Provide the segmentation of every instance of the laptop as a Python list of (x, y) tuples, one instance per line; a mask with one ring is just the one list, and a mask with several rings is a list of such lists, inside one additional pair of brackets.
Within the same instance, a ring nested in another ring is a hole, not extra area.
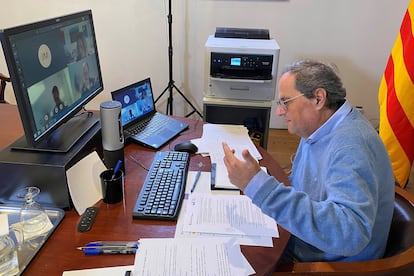
[(125, 141), (132, 141), (154, 149), (158, 149), (184, 130), (188, 128), (188, 124), (163, 114), (156, 111), (150, 77), (145, 79), (137, 82), (120, 89), (111, 92), (113, 100), (118, 101), (122, 104), (121, 111), (121, 119)]

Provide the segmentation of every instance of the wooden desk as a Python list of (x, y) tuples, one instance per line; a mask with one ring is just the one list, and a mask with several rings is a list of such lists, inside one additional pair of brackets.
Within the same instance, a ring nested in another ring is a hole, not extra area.
[[(120, 204), (108, 205), (101, 201), (96, 204), (99, 208), (98, 214), (92, 229), (85, 233), (79, 233), (76, 229), (79, 217), (75, 210), (66, 211), (64, 219), (25, 271), (24, 275), (60, 275), (66, 270), (70, 270), (123, 265), (132, 265), (134, 261), (134, 255), (112, 255), (84, 256), (82, 251), (76, 250), (77, 246), (82, 246), (91, 241), (104, 240), (136, 240), (144, 238), (174, 237), (175, 227), (176, 222), (171, 222), (147, 220), (132, 220), (132, 210), (154, 156), (156, 151), (134, 144), (130, 144), (125, 147), (125, 199)], [(258, 275), (270, 274), (275, 268), (290, 235), (290, 234), (279, 226), (280, 238), (273, 240), (274, 248), (242, 246), (242, 251), (254, 268)], [(16, 106), (4, 104), (0, 104), (0, 121), (3, 130), (0, 136), (0, 149), (4, 148), (23, 134), (21, 125)], [(172, 150), (175, 144), (189, 139), (201, 137), (203, 122), (183, 118), (179, 118), (190, 124), (190, 128), (160, 150)], [(287, 184), (287, 177), (281, 168), (263, 148), (258, 148), (263, 156), (261, 165), (266, 166), (272, 174)], [(190, 163), (190, 170), (198, 170), (201, 164), (201, 170), (210, 171), (210, 159), (196, 155), (192, 155)]]

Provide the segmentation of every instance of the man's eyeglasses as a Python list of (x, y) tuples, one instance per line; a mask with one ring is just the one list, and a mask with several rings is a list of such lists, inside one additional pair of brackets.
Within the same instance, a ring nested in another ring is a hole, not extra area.
[(304, 94), (302, 93), (300, 94), (290, 98), (285, 99), (281, 99), (276, 102), (277, 106), (281, 108), (286, 111), (287, 111), (287, 103), (288, 103), (302, 96), (304, 96)]

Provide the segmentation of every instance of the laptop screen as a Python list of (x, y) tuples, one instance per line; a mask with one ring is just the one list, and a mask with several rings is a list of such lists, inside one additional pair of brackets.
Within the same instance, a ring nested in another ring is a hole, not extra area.
[(143, 117), (144, 117), (148, 114), (154, 113), (155, 111), (152, 89), (150, 78), (146, 79), (120, 89), (111, 93), (113, 100), (118, 101), (122, 104), (121, 114), (122, 118), (122, 125), (123, 127), (133, 122), (139, 121)]

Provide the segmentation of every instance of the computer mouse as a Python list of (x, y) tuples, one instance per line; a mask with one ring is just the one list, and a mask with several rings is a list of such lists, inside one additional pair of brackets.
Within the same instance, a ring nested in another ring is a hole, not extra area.
[(174, 150), (176, 151), (192, 153), (193, 154), (197, 152), (198, 150), (197, 146), (189, 141), (184, 141), (184, 142), (177, 144), (174, 146)]

